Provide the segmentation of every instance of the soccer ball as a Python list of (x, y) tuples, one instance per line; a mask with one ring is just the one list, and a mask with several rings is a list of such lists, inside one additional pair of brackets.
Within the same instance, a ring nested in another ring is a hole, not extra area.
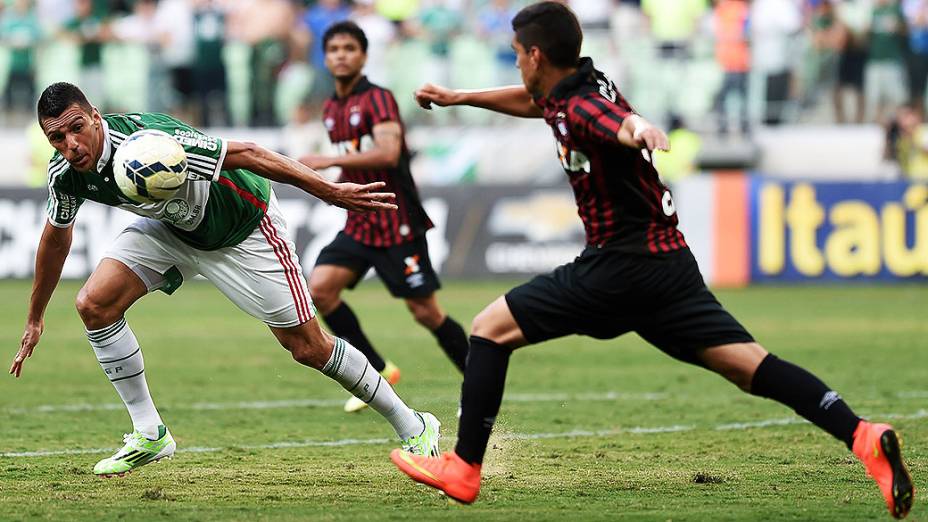
[(187, 159), (183, 147), (168, 134), (160, 130), (144, 129), (131, 134), (118, 148), (114, 154), (113, 165), (114, 180), (124, 195), (136, 202), (145, 203), (167, 200), (177, 192), (187, 179)]

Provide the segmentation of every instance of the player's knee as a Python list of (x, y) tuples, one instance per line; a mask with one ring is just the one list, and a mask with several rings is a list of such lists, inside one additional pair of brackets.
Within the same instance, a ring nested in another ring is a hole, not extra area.
[(337, 306), (340, 296), (340, 292), (330, 285), (323, 282), (317, 283), (310, 279), (310, 293), (314, 303), (318, 310), (324, 315), (328, 314)]
[(407, 301), (407, 306), (415, 321), (421, 325), (431, 330), (438, 328), (444, 318), (442, 312), (438, 307), (409, 300), (411, 301)]
[(482, 311), (473, 319), (472, 324), (471, 335), (488, 339), (501, 344), (505, 341), (505, 332), (492, 308), (488, 307)]
[(122, 311), (113, 310), (96, 294), (85, 287), (81, 289), (75, 301), (75, 305), (80, 317), (88, 329), (97, 329), (106, 327), (115, 322), (122, 315)]

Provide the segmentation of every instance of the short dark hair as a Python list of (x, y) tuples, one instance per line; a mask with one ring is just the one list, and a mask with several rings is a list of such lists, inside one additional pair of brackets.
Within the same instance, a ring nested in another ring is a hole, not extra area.
[(564, 4), (552, 1), (544, 1), (527, 6), (518, 12), (512, 21), (512, 27), (515, 32), (515, 38), (527, 51), (532, 47), (537, 47), (555, 67), (567, 68), (575, 66), (578, 62), (582, 40), (582, 32), (575, 14)]
[(74, 104), (78, 105), (89, 114), (93, 111), (93, 107), (84, 94), (78, 87), (70, 83), (64, 82), (58, 82), (50, 85), (43, 91), (37, 103), (37, 114), (39, 122), (46, 118), (52, 118), (60, 116), (67, 108)]
[(368, 41), (364, 32), (355, 22), (351, 21), (345, 20), (333, 24), (326, 29), (322, 39), (322, 49), (325, 50), (330, 39), (339, 34), (346, 34), (357, 40), (363, 52), (367, 54)]

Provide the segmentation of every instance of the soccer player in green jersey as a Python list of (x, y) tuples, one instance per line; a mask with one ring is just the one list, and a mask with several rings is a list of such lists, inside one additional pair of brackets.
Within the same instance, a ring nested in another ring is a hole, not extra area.
[[(353, 211), (395, 210), (393, 193), (379, 191), (384, 184), (331, 183), (301, 163), (253, 144), (210, 137), (167, 115), (146, 113), (100, 115), (77, 86), (59, 82), (44, 89), (36, 109), (43, 132), (56, 151), (48, 164), (48, 218), (37, 250), (34, 284), (20, 348), (9, 371), (19, 378), (26, 358), (31, 356), (44, 330), (44, 311), (57, 284), (70, 247), (74, 220), (84, 199), (128, 210), (142, 216), (120, 234), (78, 294), (76, 306), (97, 359), (127, 407), (135, 430), (124, 437), (125, 447), (95, 465), (95, 475), (120, 475), (174, 453), (176, 445), (149, 395), (139, 343), (126, 322), (125, 313), (136, 300), (157, 289), (170, 294), (186, 279), (201, 274), (245, 312), (263, 321), (296, 361), (321, 371), (380, 413), (395, 428), (404, 448), (419, 454), (437, 454), (440, 423), (432, 415), (411, 410), (357, 349), (342, 339), (332, 337), (320, 328), (294, 248), (269, 180), (294, 185), (325, 201)], [(132, 134), (141, 129), (158, 129), (171, 135), (186, 149), (188, 178), (172, 199), (146, 204), (134, 202), (121, 193), (113, 178), (113, 151)]]

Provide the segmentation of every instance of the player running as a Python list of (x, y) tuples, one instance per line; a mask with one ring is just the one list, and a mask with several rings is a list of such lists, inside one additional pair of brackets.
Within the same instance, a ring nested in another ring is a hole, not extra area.
[[(320, 253), (309, 280), (316, 306), (334, 333), (350, 342), (366, 355), (372, 366), (395, 385), (400, 376), (399, 368), (382, 358), (365, 335), (355, 314), (339, 296), (345, 288), (354, 288), (370, 268), (374, 268), (393, 296), (404, 299), (415, 320), (431, 332), (452, 362), (463, 372), (468, 348), (467, 336), (460, 324), (442, 310), (434, 294), (441, 285), (430, 261), (425, 234), (433, 225), (423, 208), (410, 171), (410, 159), (396, 102), (391, 92), (369, 82), (362, 72), (366, 61), (368, 44), (365, 34), (354, 22), (346, 21), (331, 25), (322, 36), (326, 67), (335, 76), (336, 92), (324, 104), (323, 119), (331, 141), (338, 151), (338, 156), (304, 156), (300, 161), (315, 169), (342, 167), (342, 180), (358, 183), (384, 182), (387, 190), (396, 193), (397, 211), (349, 212), (345, 228)], [(345, 405), (345, 412), (358, 411), (367, 404), (352, 396)]]
[[(437, 454), (439, 424), (433, 415), (409, 409), (377, 372), (370, 371), (367, 359), (348, 342), (331, 336), (320, 328), (306, 284), (269, 180), (291, 184), (328, 202), (355, 211), (391, 211), (393, 194), (379, 191), (384, 184), (331, 183), (298, 162), (253, 144), (210, 137), (167, 115), (146, 113), (100, 115), (77, 86), (58, 82), (45, 89), (38, 102), (38, 120), (48, 140), (56, 150), (48, 165), (48, 218), (37, 250), (34, 282), (23, 339), (9, 372), (19, 378), (26, 358), (31, 356), (44, 329), (44, 312), (57, 283), (70, 248), (74, 221), (82, 202), (89, 199), (110, 206), (116, 206), (142, 216), (120, 234), (78, 294), (76, 306), (97, 359), (128, 409), (135, 430), (124, 437), (125, 447), (95, 465), (95, 475), (119, 475), (173, 454), (176, 446), (149, 394), (140, 347), (125, 318), (125, 312), (139, 299), (156, 289), (171, 295), (184, 281), (200, 273), (241, 309), (266, 323), (276, 338), (297, 362), (321, 371), (378, 411), (395, 428), (404, 448), (417, 454)], [(113, 178), (113, 152), (133, 133), (143, 128), (165, 131), (182, 144), (187, 154), (188, 178), (174, 198), (150, 204), (134, 203), (121, 193)]]
[(438, 457), (418, 456), (397, 450), (390, 455), (395, 464), (414, 480), (434, 487), (465, 503), (474, 502), (480, 489), (482, 459), (501, 403), (510, 353), (516, 348), (575, 333), (609, 340), (632, 330), (669, 355), (720, 374), (746, 392), (780, 402), (847, 445), (876, 480), (892, 516), (904, 517), (913, 505), (913, 482), (902, 460), (899, 440), (890, 425), (872, 423), (857, 417), (839, 395), (812, 374), (767, 352), (719, 303), (705, 285), (693, 256), (678, 228), (672, 197), (648, 159), (653, 149), (668, 149), (667, 137), (634, 112), (610, 80), (595, 68), (590, 58), (578, 58), (582, 37), (578, 21), (568, 8), (556, 2), (541, 2), (522, 9), (513, 20), (513, 44), (524, 85), (463, 93), (427, 84), (415, 94), (421, 106), (473, 105), (520, 117), (544, 118), (554, 133), (559, 159), (572, 185), (587, 236), (587, 248), (573, 261), (512, 290), (488, 306), (474, 319), (462, 396), (462, 411), (456, 448)]

